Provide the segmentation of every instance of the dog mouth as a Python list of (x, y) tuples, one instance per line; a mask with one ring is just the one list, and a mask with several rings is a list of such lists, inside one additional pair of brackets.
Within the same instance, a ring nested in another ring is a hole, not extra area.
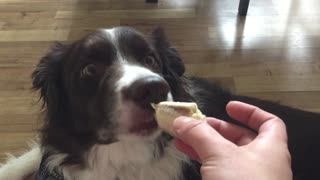
[(121, 126), (126, 129), (128, 129), (126, 131), (130, 134), (138, 135), (139, 136), (148, 136), (152, 134), (158, 129), (158, 125), (155, 118), (155, 113), (154, 109), (150, 106), (146, 107), (137, 106), (134, 102), (127, 102), (126, 105), (121, 106), (121, 113), (120, 118)]
[(152, 134), (157, 128), (158, 130), (158, 125), (154, 115), (155, 114), (154, 109), (150, 106), (152, 105), (148, 105), (148, 106), (140, 109), (137, 113), (138, 115), (139, 113), (143, 115), (144, 116), (140, 118), (142, 119), (136, 119), (132, 125), (129, 131), (129, 132), (137, 135), (146, 136)]
[(151, 134), (156, 130), (158, 129), (158, 125), (154, 117), (152, 120), (144, 121), (136, 123), (130, 128), (129, 132), (137, 135), (146, 136)]

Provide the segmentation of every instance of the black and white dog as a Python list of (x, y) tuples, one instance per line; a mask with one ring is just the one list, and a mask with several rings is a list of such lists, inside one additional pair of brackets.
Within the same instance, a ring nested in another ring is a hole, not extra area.
[(99, 30), (69, 45), (57, 44), (38, 64), (33, 74), (33, 87), (40, 92), (44, 105), (45, 121), (41, 133), (41, 139), (40, 148), (36, 147), (24, 155), (10, 161), (0, 169), (0, 179), (18, 180), (30, 173), (37, 171), (41, 160), (41, 165), (37, 175), (38, 179), (87, 180), (188, 180), (201, 179), (199, 172), (200, 165), (176, 150), (172, 142), (172, 137), (158, 129), (153, 110), (149, 104), (163, 101), (195, 101), (204, 114), (231, 122), (236, 123), (225, 111), (226, 104), (231, 100), (243, 101), (257, 106), (278, 116), (283, 119), (287, 126), (294, 178), (306, 180), (319, 179), (320, 161), (320, 114), (303, 111), (258, 99), (234, 95), (213, 84), (201, 79), (184, 77), (184, 64), (175, 49), (171, 47), (164, 34), (163, 30), (157, 28), (150, 36), (146, 36), (130, 28), (124, 27), (112, 28), (114, 29)]

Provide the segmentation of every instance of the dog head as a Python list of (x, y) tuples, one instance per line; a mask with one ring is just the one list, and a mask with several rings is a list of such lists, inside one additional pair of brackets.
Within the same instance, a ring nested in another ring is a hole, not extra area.
[[(162, 29), (156, 29), (151, 36), (146, 36), (130, 28), (124, 27), (109, 29), (102, 29), (92, 33), (80, 40), (68, 45), (57, 44), (40, 62), (33, 73), (33, 88), (39, 90), (46, 110), (46, 120), (43, 131), (43, 143), (58, 146), (66, 151), (71, 151), (76, 148), (85, 148), (97, 142), (107, 143), (128, 138), (148, 139), (157, 137), (161, 132), (158, 128), (150, 103), (156, 103), (166, 100), (183, 100), (185, 96), (182, 85), (181, 78), (184, 72), (184, 66), (175, 49), (171, 47), (166, 38)], [(65, 145), (60, 141), (65, 139)]]

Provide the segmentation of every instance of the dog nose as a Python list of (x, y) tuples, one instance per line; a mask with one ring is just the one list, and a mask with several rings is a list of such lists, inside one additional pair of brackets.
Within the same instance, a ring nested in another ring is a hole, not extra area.
[(134, 82), (128, 87), (124, 90), (124, 95), (128, 98), (132, 99), (133, 100), (144, 107), (150, 105), (150, 103), (158, 103), (166, 100), (170, 89), (168, 84), (163, 78), (154, 76), (149, 76), (151, 77), (147, 77), (140, 79), (139, 79)]

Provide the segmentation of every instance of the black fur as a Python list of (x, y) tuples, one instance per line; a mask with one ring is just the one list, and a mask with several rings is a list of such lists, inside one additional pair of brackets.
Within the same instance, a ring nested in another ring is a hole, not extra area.
[[(42, 132), (42, 146), (49, 147), (69, 155), (64, 163), (75, 164), (84, 162), (81, 155), (96, 143), (103, 143), (107, 144), (117, 140), (112, 137), (114, 124), (109, 120), (108, 113), (113, 111), (114, 91), (114, 80), (120, 72), (105, 70), (115, 64), (114, 46), (98, 31), (87, 37), (70, 45), (57, 44), (40, 62), (33, 73), (33, 88), (39, 91), (44, 103), (46, 119)], [(185, 70), (183, 63), (175, 49), (171, 47), (162, 29), (158, 29), (153, 32), (150, 39), (146, 37), (140, 39), (132, 35), (132, 30), (123, 27), (121, 39), (123, 51), (130, 54), (137, 59), (142, 59), (150, 54), (156, 59), (156, 65), (152, 64), (147, 67), (162, 75), (170, 86), (175, 101), (196, 101), (204, 114), (231, 122), (238, 123), (227, 115), (225, 108), (227, 103), (232, 100), (239, 100), (259, 107), (282, 118), (287, 126), (289, 138), (289, 147), (292, 157), (292, 163), (294, 179), (320, 179), (318, 172), (320, 159), (320, 143), (318, 139), (320, 135), (320, 114), (303, 111), (271, 102), (248, 97), (234, 95), (213, 83), (197, 78), (188, 78), (183, 75)], [(185, 165), (185, 179), (200, 179), (199, 171), (200, 165), (195, 162), (191, 165)], [(111, 138), (100, 141), (96, 133), (101, 126), (109, 130), (106, 136)], [(165, 138), (159, 139), (159, 147), (164, 148), (167, 141), (172, 140), (165, 134)], [(143, 64), (144, 60), (133, 63)], [(128, 38), (133, 44), (128, 45)]]
[[(95, 41), (91, 51), (84, 47), (84, 42), (78, 41), (69, 45), (64, 45), (57, 43), (47, 55), (41, 59), (32, 75), (33, 79), (33, 88), (40, 91), (40, 95), (44, 103), (46, 120), (42, 130), (42, 145), (52, 147), (60, 152), (70, 154), (64, 163), (71, 164), (83, 162), (82, 158), (83, 152), (87, 151), (93, 144), (101, 142), (96, 133), (101, 126), (110, 129), (109, 133), (112, 134), (113, 124), (108, 121), (108, 112), (112, 112), (112, 105), (104, 102), (113, 100), (114, 87), (112, 85), (99, 87), (100, 79), (111, 79), (109, 83), (113, 83), (112, 78), (117, 77), (117, 72), (110, 71), (104, 75), (104, 68), (111, 63), (108, 61), (101, 61), (101, 57), (110, 56), (115, 56), (110, 53), (98, 51), (103, 48), (109, 49), (113, 47), (104, 43), (103, 37), (90, 35)], [(85, 75), (81, 72), (79, 66), (83, 67), (84, 71), (86, 66), (94, 66), (99, 67), (94, 70), (95, 74)], [(110, 139), (103, 140), (105, 144), (115, 141), (109, 134)], [(105, 91), (109, 95), (107, 100)], [(51, 154), (56, 152), (47, 152)], [(86, 62), (89, 60), (94, 62)]]

